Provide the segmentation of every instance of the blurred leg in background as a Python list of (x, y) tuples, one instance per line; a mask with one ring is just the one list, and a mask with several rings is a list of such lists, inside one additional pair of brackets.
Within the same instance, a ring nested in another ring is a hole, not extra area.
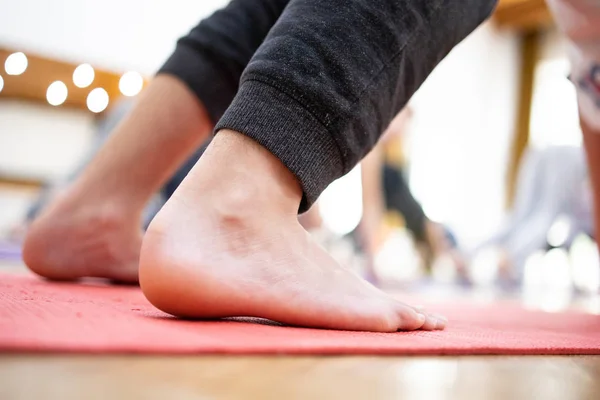
[[(359, 241), (366, 254), (367, 277), (375, 283), (379, 280), (375, 265), (376, 256), (388, 238), (390, 229), (394, 223), (388, 224), (389, 220), (399, 220), (410, 233), (420, 250), (427, 271), (431, 273), (431, 266), (436, 260), (448, 256), (461, 276), (465, 275), (465, 264), (452, 237), (444, 226), (429, 219), (418, 201), (414, 197), (404, 176), (406, 165), (403, 152), (403, 142), (411, 120), (412, 110), (407, 106), (391, 122), (379, 143), (362, 162), (363, 216), (358, 231)], [(403, 260), (397, 260), (398, 268), (402, 268)]]

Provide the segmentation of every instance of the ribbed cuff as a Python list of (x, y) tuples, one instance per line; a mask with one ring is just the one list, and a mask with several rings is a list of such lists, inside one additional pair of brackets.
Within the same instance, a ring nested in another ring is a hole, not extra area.
[(199, 99), (209, 114), (212, 121), (215, 122), (219, 120), (236, 94), (238, 82), (231, 82), (221, 68), (213, 61), (213, 57), (208, 53), (202, 52), (191, 48), (187, 45), (183, 43), (179, 43), (175, 51), (157, 73), (173, 75), (183, 81), (188, 87)]
[(244, 134), (262, 145), (283, 162), (286, 167), (298, 178), (304, 193), (299, 212), (307, 211), (325, 188), (334, 180), (342, 175), (343, 165), (338, 147), (328, 130), (300, 103), (275, 87), (257, 80), (246, 80), (242, 84), (232, 103), (215, 127), (216, 132), (222, 129), (230, 129)]

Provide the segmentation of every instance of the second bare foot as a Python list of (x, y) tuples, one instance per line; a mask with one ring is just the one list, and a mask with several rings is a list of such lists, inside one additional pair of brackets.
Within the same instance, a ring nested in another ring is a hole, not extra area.
[(138, 263), (142, 237), (140, 225), (140, 217), (118, 205), (75, 194), (74, 189), (70, 189), (60, 195), (30, 226), (26, 235), (23, 250), (23, 259), (27, 266), (34, 272), (46, 278), (58, 280), (71, 280), (86, 277), (99, 277), (125, 283), (136, 283), (138, 279)]

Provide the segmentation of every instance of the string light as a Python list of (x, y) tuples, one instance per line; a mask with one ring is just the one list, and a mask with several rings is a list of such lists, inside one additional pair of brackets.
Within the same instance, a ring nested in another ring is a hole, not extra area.
[(119, 88), (122, 94), (126, 96), (135, 96), (140, 92), (143, 87), (144, 82), (142, 76), (138, 73), (133, 71), (129, 71), (122, 75), (119, 82)]
[(95, 76), (95, 72), (92, 66), (88, 63), (79, 65), (74, 71), (73, 74), (73, 81), (76, 86), (80, 88), (85, 88), (92, 84), (94, 80)]
[[(141, 75), (133, 70), (122, 75), (119, 81), (119, 88), (122, 94), (126, 96), (135, 96), (140, 92), (144, 85), (144, 81)], [(86, 101), (87, 106), (90, 111), (95, 113), (99, 113), (103, 111), (108, 107), (109, 101), (109, 96), (106, 90), (102, 88), (95, 88), (89, 92)], [(4, 66), (5, 70), (8, 75), (20, 75), (24, 73), (28, 67), (28, 57), (22, 52), (16, 52), (11, 54), (6, 58)], [(58, 106), (62, 104), (67, 100), (68, 94), (68, 89), (66, 84), (61, 81), (55, 81), (48, 86), (46, 93), (46, 98), (49, 104), (53, 106)], [(85, 88), (91, 85), (95, 78), (95, 70), (90, 64), (86, 63), (77, 66), (73, 72), (72, 80), (75, 85), (80, 88)], [(4, 79), (0, 75), (0, 93), (4, 87)]]
[(109, 103), (109, 98), (108, 94), (105, 89), (99, 88), (95, 88), (88, 94), (87, 99), (87, 106), (90, 111), (95, 113), (99, 113), (105, 110)]
[(27, 68), (28, 64), (28, 60), (25, 54), (21, 52), (17, 52), (8, 56), (5, 62), (5, 70), (8, 75), (21, 75)]
[(66, 85), (61, 81), (56, 81), (49, 85), (46, 95), (46, 98), (49, 104), (54, 106), (58, 106), (62, 104), (66, 101), (68, 94), (68, 90)]

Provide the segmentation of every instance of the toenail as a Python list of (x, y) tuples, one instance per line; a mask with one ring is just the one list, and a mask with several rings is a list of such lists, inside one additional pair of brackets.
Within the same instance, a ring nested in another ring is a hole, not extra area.
[(421, 325), (424, 324), (427, 318), (424, 314), (417, 313), (417, 318), (419, 322)]
[(442, 317), (443, 318), (435, 318), (436, 322), (435, 330), (440, 330), (444, 329), (447, 325), (447, 319)]

